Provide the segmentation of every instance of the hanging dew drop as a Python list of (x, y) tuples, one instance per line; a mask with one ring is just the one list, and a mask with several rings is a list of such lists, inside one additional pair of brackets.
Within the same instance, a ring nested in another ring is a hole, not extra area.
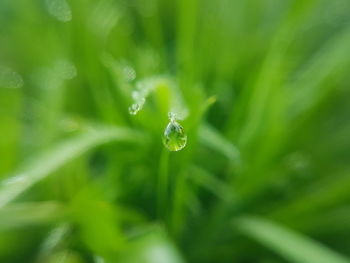
[(171, 119), (164, 132), (163, 138), (163, 142), (166, 148), (171, 151), (178, 151), (182, 149), (186, 146), (187, 140), (187, 136), (184, 131), (183, 127), (177, 122), (173, 119)]

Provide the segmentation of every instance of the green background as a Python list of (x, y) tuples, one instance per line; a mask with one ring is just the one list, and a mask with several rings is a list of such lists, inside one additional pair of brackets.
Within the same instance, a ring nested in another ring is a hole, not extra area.
[[(104, 263), (119, 262), (141, 263), (220, 262), (255, 263), (346, 263), (350, 260), (350, 1), (344, 0), (28, 0), (0, 0), (0, 263), (80, 263), (85, 262)], [(187, 146), (179, 152), (170, 152), (163, 146), (162, 136), (169, 121), (168, 114), (175, 102), (178, 112), (188, 113), (178, 120), (187, 135)], [(146, 97), (142, 109), (135, 115), (130, 115), (128, 109), (134, 102), (133, 91), (143, 92)]]

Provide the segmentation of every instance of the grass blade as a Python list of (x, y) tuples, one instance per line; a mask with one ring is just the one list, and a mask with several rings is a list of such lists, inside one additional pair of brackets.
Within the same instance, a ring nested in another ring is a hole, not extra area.
[(46, 202), (32, 203), (25, 203), (10, 205), (4, 208), (0, 209), (0, 230), (20, 227), (24, 227), (32, 225), (48, 224), (53, 223), (59, 220), (64, 217), (67, 212), (65, 208), (62, 203), (51, 201), (44, 201)]
[(305, 65), (297, 79), (288, 85), (287, 87), (291, 94), (289, 96), (291, 116), (297, 116), (310, 109), (319, 102), (321, 98), (327, 94), (328, 89), (333, 86), (327, 85), (321, 85), (331, 76), (337, 74), (344, 74), (345, 70), (350, 63), (350, 59), (348, 55), (348, 48), (350, 44), (350, 27), (347, 27), (326, 43), (322, 49), (316, 53), (309, 63)]
[(234, 144), (224, 137), (221, 134), (208, 124), (205, 124), (200, 127), (199, 132), (199, 138), (202, 143), (212, 149), (215, 150), (220, 153), (231, 161), (235, 162), (236, 163), (240, 163), (240, 152), (239, 150)]
[(0, 208), (4, 206), (16, 198), (16, 197), (42, 179), (62, 166), (73, 159), (81, 155), (91, 149), (99, 145), (115, 141), (141, 141), (143, 137), (138, 133), (130, 129), (124, 128), (120, 128), (94, 127), (94, 129), (90, 129), (83, 133), (71, 139), (67, 139), (60, 143), (50, 150), (42, 155), (34, 159), (33, 161), (11, 177), (0, 184)]
[(242, 217), (234, 221), (234, 225), (244, 234), (254, 239), (279, 254), (290, 262), (301, 263), (349, 263), (350, 260), (319, 243), (307, 237), (285, 228), (273, 222), (253, 217)]
[(235, 201), (236, 197), (232, 190), (227, 184), (216, 177), (212, 174), (208, 172), (200, 167), (196, 166), (192, 166), (191, 169), (191, 174), (190, 179), (195, 183), (201, 187), (212, 193), (216, 196), (224, 201), (229, 203), (233, 201)]

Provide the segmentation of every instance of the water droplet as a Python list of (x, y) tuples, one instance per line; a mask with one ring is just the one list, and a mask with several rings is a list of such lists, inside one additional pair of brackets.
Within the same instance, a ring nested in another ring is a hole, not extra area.
[(132, 115), (136, 115), (142, 108), (145, 103), (145, 98), (142, 98), (138, 100), (138, 102), (132, 104), (129, 108), (129, 113)]
[(171, 110), (168, 114), (168, 117), (171, 122), (172, 122), (176, 120), (176, 114), (173, 112)]
[(140, 93), (141, 92), (135, 91), (133, 91), (132, 94), (133, 101), (134, 99), (136, 101), (141, 99), (142, 97)]
[(182, 149), (186, 146), (187, 140), (187, 136), (184, 131), (183, 127), (177, 122), (176, 123), (175, 119), (171, 119), (164, 132), (163, 138), (163, 142), (166, 148), (171, 151), (178, 151)]
[(136, 103), (132, 104), (129, 108), (129, 113), (132, 115), (136, 115), (141, 108), (140, 104)]
[(136, 78), (136, 73), (135, 69), (130, 66), (125, 66), (123, 69), (123, 74), (125, 79), (130, 82), (131, 81), (135, 80)]

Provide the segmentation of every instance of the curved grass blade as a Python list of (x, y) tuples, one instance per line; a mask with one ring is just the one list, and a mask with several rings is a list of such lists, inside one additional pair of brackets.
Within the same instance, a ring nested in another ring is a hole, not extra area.
[(349, 198), (350, 180), (349, 176), (350, 172), (346, 171), (345, 173), (337, 174), (335, 173), (332, 178), (327, 178), (323, 180), (316, 184), (313, 188), (309, 189), (306, 193), (301, 193), (298, 198), (291, 200), (291, 202), (287, 203), (282, 207), (281, 207), (271, 215), (275, 218), (292, 221), (300, 217), (312, 215), (320, 211), (326, 210), (337, 205), (345, 202)]
[(235, 163), (240, 163), (241, 159), (240, 156), (240, 152), (238, 148), (228, 140), (221, 135), (221, 134), (208, 124), (205, 124), (200, 127), (199, 132), (199, 138), (202, 143), (212, 149), (215, 150), (223, 155), (231, 161)]
[(99, 127), (99, 126), (89, 130), (73, 138), (67, 139), (63, 141), (42, 155), (37, 157), (29, 164), (9, 178), (4, 181), (0, 184), (0, 208), (4, 206), (13, 200), (23, 192), (45, 177), (73, 159), (81, 155), (94, 147), (107, 143), (117, 141), (127, 141), (131, 142), (136, 141), (140, 142), (144, 140), (144, 137), (139, 133), (127, 128), (107, 127)]
[(319, 243), (303, 235), (281, 226), (273, 222), (259, 218), (247, 216), (248, 217), (242, 217), (234, 220), (234, 226), (240, 230), (244, 234), (254, 239), (279, 254), (290, 262), (301, 263), (349, 263), (350, 260)]
[(175, 245), (170, 239), (164, 230), (159, 226), (155, 225), (148, 228), (143, 228), (144, 232), (134, 236), (130, 241), (129, 246), (120, 256), (120, 262), (119, 260), (116, 262), (131, 263), (161, 263), (165, 262), (170, 263), (184, 263), (185, 261), (183, 257), (178, 249)]
[(50, 230), (50, 231), (40, 246), (36, 262), (44, 262), (43, 258), (44, 259), (46, 258), (50, 255), (53, 254), (55, 250), (56, 250), (61, 246), (65, 239), (69, 236), (71, 229), (70, 225), (67, 223), (61, 223), (56, 227)]
[(7, 229), (22, 227), (31, 226), (29, 225), (48, 224), (53, 223), (63, 218), (67, 212), (63, 204), (58, 202), (50, 201), (44, 201), (46, 202), (32, 203), (23, 203), (10, 205), (0, 209), (0, 230)]
[(214, 194), (216, 196), (226, 202), (230, 203), (235, 201), (236, 197), (231, 188), (224, 182), (217, 178), (212, 174), (205, 170), (200, 167), (194, 165), (192, 166), (191, 167), (191, 174), (190, 179), (198, 185), (203, 188)]
[(346, 74), (346, 70), (350, 62), (350, 56), (349, 58), (348, 53), (350, 42), (350, 27), (348, 26), (336, 35), (325, 44), (304, 67), (296, 80), (291, 83), (287, 84), (287, 87), (290, 92), (289, 100), (290, 106), (289, 104), (290, 112), (292, 117), (299, 115), (311, 108), (320, 101), (320, 100), (328, 91), (333, 86), (329, 85), (324, 85), (324, 82), (333, 75), (338, 74)]

